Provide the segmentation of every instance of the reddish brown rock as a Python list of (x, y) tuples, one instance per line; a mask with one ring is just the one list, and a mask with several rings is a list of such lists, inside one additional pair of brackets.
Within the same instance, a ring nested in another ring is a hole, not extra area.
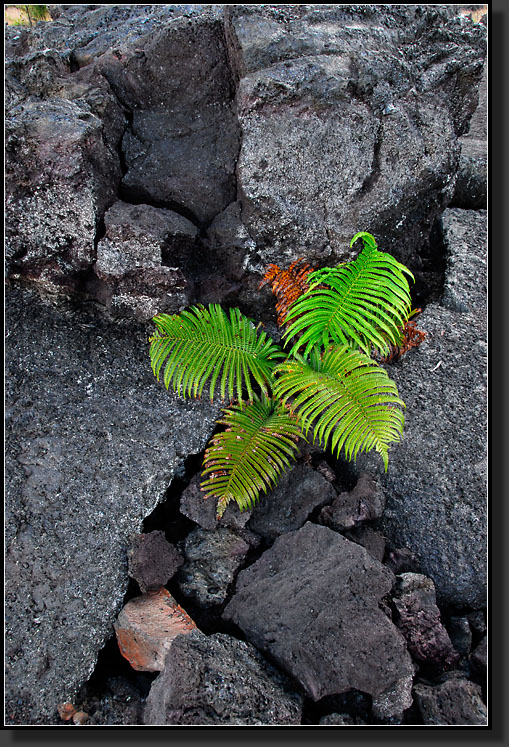
[(161, 671), (164, 666), (164, 659), (174, 638), (179, 635), (188, 633), (196, 628), (195, 623), (176, 602), (165, 588), (157, 592), (150, 592), (129, 601), (120, 613), (114, 626), (120, 651), (134, 669), (144, 671)]
[(458, 661), (459, 657), (453, 646), (448, 634), (440, 619), (440, 612), (436, 604), (435, 588), (432, 580), (422, 574), (410, 573), (404, 573), (397, 577), (397, 582), (395, 588), (394, 604), (397, 611), (396, 624), (406, 638), (409, 650), (413, 657), (418, 661), (449, 668)]

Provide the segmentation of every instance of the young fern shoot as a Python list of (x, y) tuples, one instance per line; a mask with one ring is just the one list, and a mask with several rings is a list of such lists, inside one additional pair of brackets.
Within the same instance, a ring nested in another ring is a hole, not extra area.
[(385, 357), (402, 344), (408, 319), (412, 314), (408, 280), (413, 273), (387, 253), (379, 251), (372, 235), (361, 231), (351, 241), (362, 240), (363, 248), (354, 261), (315, 271), (298, 259), (287, 272), (270, 265), (262, 282), (270, 281), (278, 300), (279, 325), (287, 325), (284, 335), (286, 351), (276, 344), (236, 307), (227, 313), (218, 305), (194, 306), (176, 315), (158, 314), (154, 319), (157, 331), (150, 339), (150, 357), (154, 375), (182, 397), (201, 397), (207, 386), (212, 402), (219, 397), (230, 402), (217, 422), (226, 428), (211, 439), (204, 458), (202, 490), (217, 503), (218, 519), (232, 500), (243, 510), (252, 508), (261, 494), (272, 488), (297, 454), (298, 440), (310, 438), (339, 455), (342, 450), (346, 458), (355, 460), (359, 453), (374, 449), (380, 454), (387, 471), (389, 446), (402, 439), (405, 406), (387, 372), (369, 356), (372, 350)]

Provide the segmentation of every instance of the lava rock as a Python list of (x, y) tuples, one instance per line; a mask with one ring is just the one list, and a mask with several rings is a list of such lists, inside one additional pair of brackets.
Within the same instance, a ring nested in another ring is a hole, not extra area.
[(419, 328), (427, 332), (426, 340), (417, 348), (406, 354), (400, 362), (389, 367), (389, 373), (406, 405), (404, 441), (390, 450), (388, 472), (384, 473), (376, 454), (360, 455), (357, 460), (357, 470), (371, 472), (379, 478), (387, 500), (380, 527), (392, 547), (408, 547), (416, 558), (419, 571), (434, 580), (438, 604), (479, 609), (485, 606), (486, 594), (487, 527), (486, 438), (487, 397), (486, 392), (486, 319), (486, 212), (456, 209), (445, 210), (442, 220), (447, 257), (444, 297), (442, 303), (429, 303), (419, 318)]
[(485, 209), (487, 205), (487, 69), (485, 64), (482, 79), (479, 89), (479, 102), (470, 122), (468, 133), (460, 137), (461, 151), (457, 178), (451, 206), (467, 209)]
[(470, 656), (470, 662), (473, 669), (477, 676), (483, 680), (485, 680), (487, 672), (487, 637), (485, 636)]
[(423, 718), (424, 724), (429, 725), (476, 725), (483, 726), (487, 725), (487, 711), (481, 697), (481, 688), (472, 682), (465, 679), (453, 678), (438, 686), (417, 685), (414, 689), (415, 698)]
[(363, 225), (376, 235), (382, 248), (419, 271), (419, 247), (428, 242), (433, 224), (452, 197), (459, 159), (458, 135), (465, 133), (477, 102), (477, 91), (486, 54), (486, 30), (482, 25), (457, 18), (454, 10), (443, 6), (369, 6), (291, 6), (287, 9), (236, 5), (226, 7), (226, 36), (238, 85), (237, 99), (242, 138), (237, 170), (243, 218), (257, 246), (249, 261), (254, 272), (261, 263), (291, 261), (301, 256), (322, 264), (346, 260), (350, 253), (349, 242)]
[(163, 531), (156, 530), (149, 533), (136, 535), (133, 540), (128, 552), (128, 574), (138, 582), (142, 593), (158, 589), (166, 584), (175, 574), (184, 561), (174, 546), (167, 542)]
[(251, 510), (241, 512), (237, 504), (234, 501), (229, 504), (220, 520), (217, 519), (217, 506), (213, 499), (209, 498), (205, 498), (205, 494), (200, 487), (201, 475), (199, 474), (192, 478), (188, 486), (182, 493), (180, 503), (180, 510), (182, 514), (192, 520), (202, 528), (208, 530), (212, 530), (219, 526), (230, 527), (234, 529), (244, 528), (251, 515)]
[(337, 531), (348, 530), (362, 522), (377, 519), (382, 516), (385, 504), (385, 496), (379, 485), (370, 474), (364, 473), (359, 476), (357, 483), (352, 491), (340, 493), (330, 506), (323, 508), (319, 515), (319, 522)]
[(118, 155), (105, 140), (103, 124), (84, 102), (59, 99), (40, 101), (30, 99), (14, 108), (6, 122), (6, 251), (8, 275), (27, 277), (38, 282), (48, 290), (75, 290), (76, 274), (89, 268), (95, 259), (94, 244), (99, 217), (114, 200), (121, 173)]
[(266, 539), (271, 540), (280, 535), (301, 527), (308, 518), (312, 511), (335, 499), (337, 494), (329, 481), (316, 471), (304, 464), (298, 464), (292, 469), (283, 475), (274, 489), (261, 496), (260, 501), (252, 511), (252, 515), (249, 521), (248, 528)]
[(369, 527), (364, 526), (360, 526), (344, 533), (344, 536), (362, 546), (368, 551), (370, 555), (378, 561), (382, 563), (385, 553), (385, 538), (380, 532)]
[(181, 636), (174, 641), (167, 656), (164, 669), (154, 682), (148, 696), (144, 714), (144, 724), (149, 725), (300, 725), (303, 696), (291, 691), (288, 681), (269, 664), (252, 645), (223, 634), (206, 636), (198, 630), (186, 636)]
[(470, 651), (472, 643), (472, 633), (469, 622), (467, 617), (451, 616), (449, 620), (448, 630), (451, 641), (455, 649), (462, 656), (467, 656)]
[(380, 600), (390, 591), (394, 579), (391, 573), (369, 555), (365, 549), (329, 529), (308, 522), (301, 529), (279, 536), (272, 546), (253, 564), (239, 574), (234, 595), (225, 608), (224, 617), (236, 623), (255, 646), (268, 654), (287, 672), (295, 678), (315, 701), (327, 695), (342, 693), (354, 688), (383, 700), (384, 694), (402, 688), (393, 704), (386, 704), (385, 714), (399, 712), (411, 704), (410, 690), (413, 668), (403, 637), (378, 606)]
[(433, 582), (428, 578), (420, 574), (406, 573), (397, 577), (393, 598), (393, 602), (397, 611), (396, 624), (406, 638), (409, 651), (416, 660), (437, 666), (449, 668), (458, 661), (459, 657), (452, 644), (446, 629), (441, 623), (440, 612), (436, 604), (435, 588)]
[(146, 321), (159, 313), (176, 313), (189, 304), (190, 295), (187, 281), (181, 269), (179, 256), (193, 252), (198, 230), (189, 220), (171, 211), (146, 205), (131, 205), (118, 200), (105, 214), (105, 236), (98, 243), (94, 272), (98, 280), (91, 289), (94, 296), (111, 311), (122, 316), (132, 316)]
[(365, 722), (360, 719), (356, 717), (351, 716), (348, 714), (331, 713), (324, 716), (320, 718), (318, 725), (323, 726), (327, 726), (331, 725), (336, 726), (356, 726), (365, 724)]
[(196, 628), (195, 623), (176, 602), (166, 589), (162, 588), (156, 592), (150, 592), (130, 600), (121, 611), (114, 625), (116, 636), (121, 654), (126, 658), (134, 669), (149, 672), (163, 670), (165, 657), (174, 638), (180, 635), (187, 634)]
[(101, 319), (89, 308), (43, 302), (33, 290), (8, 288), (6, 295), (6, 347), (5, 434), (6, 438), (5, 529), (6, 554), (5, 573), (6, 710), (18, 723), (47, 723), (58, 703), (75, 701), (75, 692), (89, 676), (122, 606), (128, 583), (126, 548), (133, 534), (141, 531), (143, 521), (164, 498), (172, 478), (188, 454), (201, 452), (212, 433), (219, 409), (208, 402), (188, 402), (178, 399), (156, 382), (150, 369), (146, 330), (134, 324), (113, 324)]
[(204, 607), (221, 604), (225, 601), (229, 587), (243, 563), (250, 548), (249, 542), (242, 536), (234, 530), (224, 527), (219, 527), (212, 531), (206, 530), (198, 527), (190, 532), (182, 543), (181, 550), (185, 557), (185, 562), (175, 578), (182, 594), (191, 599), (197, 604)]

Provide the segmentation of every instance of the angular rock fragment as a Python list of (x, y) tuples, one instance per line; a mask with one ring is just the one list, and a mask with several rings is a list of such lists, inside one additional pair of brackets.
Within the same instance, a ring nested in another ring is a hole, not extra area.
[(285, 474), (274, 489), (266, 494), (261, 496), (260, 501), (253, 510), (248, 528), (263, 537), (270, 540), (284, 533), (300, 528), (308, 518), (312, 511), (335, 499), (336, 492), (328, 480), (310, 467), (304, 464), (298, 464)]
[(179, 635), (188, 633), (196, 628), (195, 623), (175, 601), (165, 588), (157, 592), (149, 592), (128, 602), (120, 613), (114, 625), (120, 652), (129, 662), (134, 669), (144, 671), (161, 671), (164, 666), (165, 656), (174, 638)]
[(476, 725), (483, 726), (487, 725), (487, 709), (481, 698), (481, 688), (474, 683), (465, 679), (453, 678), (438, 686), (417, 685), (414, 689), (415, 699), (423, 718), (424, 724), (429, 725), (439, 725), (443, 726), (450, 725)]
[(174, 546), (167, 542), (164, 532), (158, 530), (145, 534), (140, 534), (135, 537), (128, 552), (128, 574), (137, 581), (143, 593), (156, 590), (165, 585), (174, 575), (178, 569), (184, 562)]
[(223, 634), (206, 636), (198, 630), (175, 639), (167, 655), (163, 670), (153, 683), (147, 699), (144, 715), (144, 724), (149, 725), (235, 725), (257, 726), (278, 725), (300, 725), (303, 696), (292, 691), (287, 680), (268, 663), (252, 645)]
[(413, 668), (403, 637), (379, 607), (379, 602), (391, 589), (394, 577), (387, 569), (371, 557), (365, 549), (329, 529), (308, 522), (299, 530), (280, 536), (259, 560), (238, 575), (234, 597), (225, 607), (224, 617), (236, 623), (256, 647), (268, 653), (290, 674), (297, 679), (310, 697), (317, 700), (327, 695), (344, 693), (353, 688), (376, 697), (391, 691), (398, 692), (395, 700), (384, 707), (385, 715), (399, 713), (411, 704), (410, 690)]
[(236, 503), (232, 502), (227, 506), (226, 510), (219, 522), (216, 517), (217, 511), (217, 506), (213, 499), (210, 498), (206, 499), (204, 493), (200, 487), (201, 475), (196, 475), (191, 481), (188, 486), (182, 493), (180, 503), (180, 510), (182, 514), (196, 523), (202, 528), (208, 530), (212, 530), (219, 526), (230, 527), (234, 529), (244, 527), (248, 521), (251, 515), (251, 511), (247, 511), (241, 512)]
[(450, 667), (458, 661), (459, 657), (452, 644), (446, 629), (441, 623), (440, 612), (436, 604), (435, 588), (432, 580), (421, 574), (407, 573), (398, 575), (393, 598), (393, 602), (397, 611), (396, 624), (407, 640), (409, 651), (416, 660), (439, 666)]
[(472, 633), (469, 622), (467, 617), (451, 616), (449, 620), (448, 629), (449, 635), (452, 643), (457, 652), (462, 656), (467, 656), (470, 651), (472, 643)]
[(378, 482), (370, 475), (363, 472), (359, 477), (357, 483), (352, 491), (340, 493), (332, 504), (323, 508), (319, 515), (319, 522), (337, 531), (342, 531), (350, 529), (365, 521), (377, 519), (382, 516), (385, 504), (385, 496)]
[(177, 575), (177, 583), (182, 593), (201, 606), (219, 605), (225, 601), (228, 589), (250, 548), (250, 544), (246, 539), (248, 532), (240, 533), (226, 527), (219, 527), (212, 531), (197, 528), (191, 531), (182, 543), (182, 551), (185, 557), (185, 562)]
[(188, 283), (179, 265), (181, 257), (193, 253), (197, 230), (191, 222), (172, 211), (143, 204), (132, 205), (118, 200), (105, 214), (105, 236), (99, 242), (97, 248), (97, 260), (93, 268), (97, 281), (91, 292), (112, 312), (126, 316), (134, 316), (144, 320), (152, 318), (157, 312), (176, 313), (189, 303)]
[(470, 656), (470, 663), (475, 673), (482, 679), (486, 679), (487, 669), (487, 637), (485, 636)]
[(28, 100), (14, 109), (6, 124), (6, 255), (10, 275), (27, 277), (40, 283), (49, 290), (62, 289), (75, 290), (76, 274), (89, 268), (94, 260), (94, 244), (98, 222), (106, 207), (113, 202), (117, 185), (121, 176), (118, 156), (106, 141), (102, 122), (83, 102), (52, 99), (46, 101)]
[(362, 546), (378, 561), (382, 563), (385, 553), (385, 538), (380, 532), (369, 527), (363, 526), (358, 526), (344, 533), (344, 536)]

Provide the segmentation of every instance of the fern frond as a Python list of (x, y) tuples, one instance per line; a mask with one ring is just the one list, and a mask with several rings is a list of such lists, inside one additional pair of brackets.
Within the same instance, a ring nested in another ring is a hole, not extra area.
[(411, 300), (407, 275), (413, 278), (412, 273), (388, 253), (378, 251), (374, 238), (369, 234), (362, 232), (354, 237), (351, 243), (361, 236), (365, 246), (356, 259), (349, 263), (316, 271), (307, 278), (311, 288), (291, 306), (286, 319), (288, 326), (284, 336), (287, 340), (300, 335), (291, 349), (292, 354), (303, 348), (306, 358), (312, 347), (319, 343), (326, 349), (331, 343), (353, 344), (368, 354), (372, 346), (382, 354), (388, 354), (392, 345), (398, 345), (401, 340), (401, 329), (407, 321), (411, 308)]
[(413, 310), (410, 314), (408, 320), (402, 329), (402, 337), (399, 345), (391, 346), (389, 354), (380, 360), (383, 362), (390, 362), (401, 357), (414, 347), (418, 347), (422, 343), (428, 334), (421, 330), (417, 329), (415, 321), (410, 321), (410, 318), (422, 312), (422, 309), (418, 308)]
[(295, 457), (298, 440), (302, 435), (297, 419), (282, 403), (263, 397), (255, 397), (251, 403), (240, 403), (223, 410), (224, 416), (216, 422), (226, 426), (226, 430), (213, 437), (205, 453), (202, 476), (210, 475), (201, 483), (207, 497), (218, 499), (217, 515), (219, 519), (229, 502), (234, 499), (242, 511), (254, 506), (261, 492), (273, 487), (280, 475), (290, 464), (290, 460)]
[(267, 269), (263, 278), (259, 285), (259, 289), (267, 282), (271, 283), (272, 292), (276, 297), (277, 324), (280, 328), (284, 325), (289, 308), (303, 293), (309, 289), (307, 278), (314, 270), (303, 258), (299, 258), (290, 264), (288, 270), (281, 270), (278, 265), (272, 264), (268, 265)]
[(218, 304), (210, 304), (208, 308), (201, 306), (195, 306), (176, 315), (160, 314), (153, 318), (158, 332), (150, 337), (150, 356), (153, 373), (158, 380), (164, 365), (164, 384), (168, 390), (170, 383), (175, 391), (182, 396), (201, 397), (205, 384), (210, 382), (210, 398), (212, 401), (218, 386), (222, 399), (242, 399), (244, 386), (249, 400), (253, 399), (253, 381), (268, 394), (272, 378), (272, 371), (277, 359), (286, 357), (279, 347), (263, 332), (259, 332), (252, 321), (246, 317), (236, 308), (230, 309), (228, 316)]
[(356, 459), (358, 453), (375, 449), (382, 457), (387, 471), (389, 445), (401, 439), (404, 421), (402, 410), (404, 403), (399, 397), (396, 386), (384, 370), (365, 354), (346, 345), (331, 348), (321, 355), (318, 347), (311, 349), (308, 362), (298, 355), (295, 359), (289, 359), (277, 366), (274, 373), (277, 379), (273, 394), (286, 403), (291, 402), (305, 435), (312, 429), (316, 441), (338, 455), (343, 447), (347, 459)]

